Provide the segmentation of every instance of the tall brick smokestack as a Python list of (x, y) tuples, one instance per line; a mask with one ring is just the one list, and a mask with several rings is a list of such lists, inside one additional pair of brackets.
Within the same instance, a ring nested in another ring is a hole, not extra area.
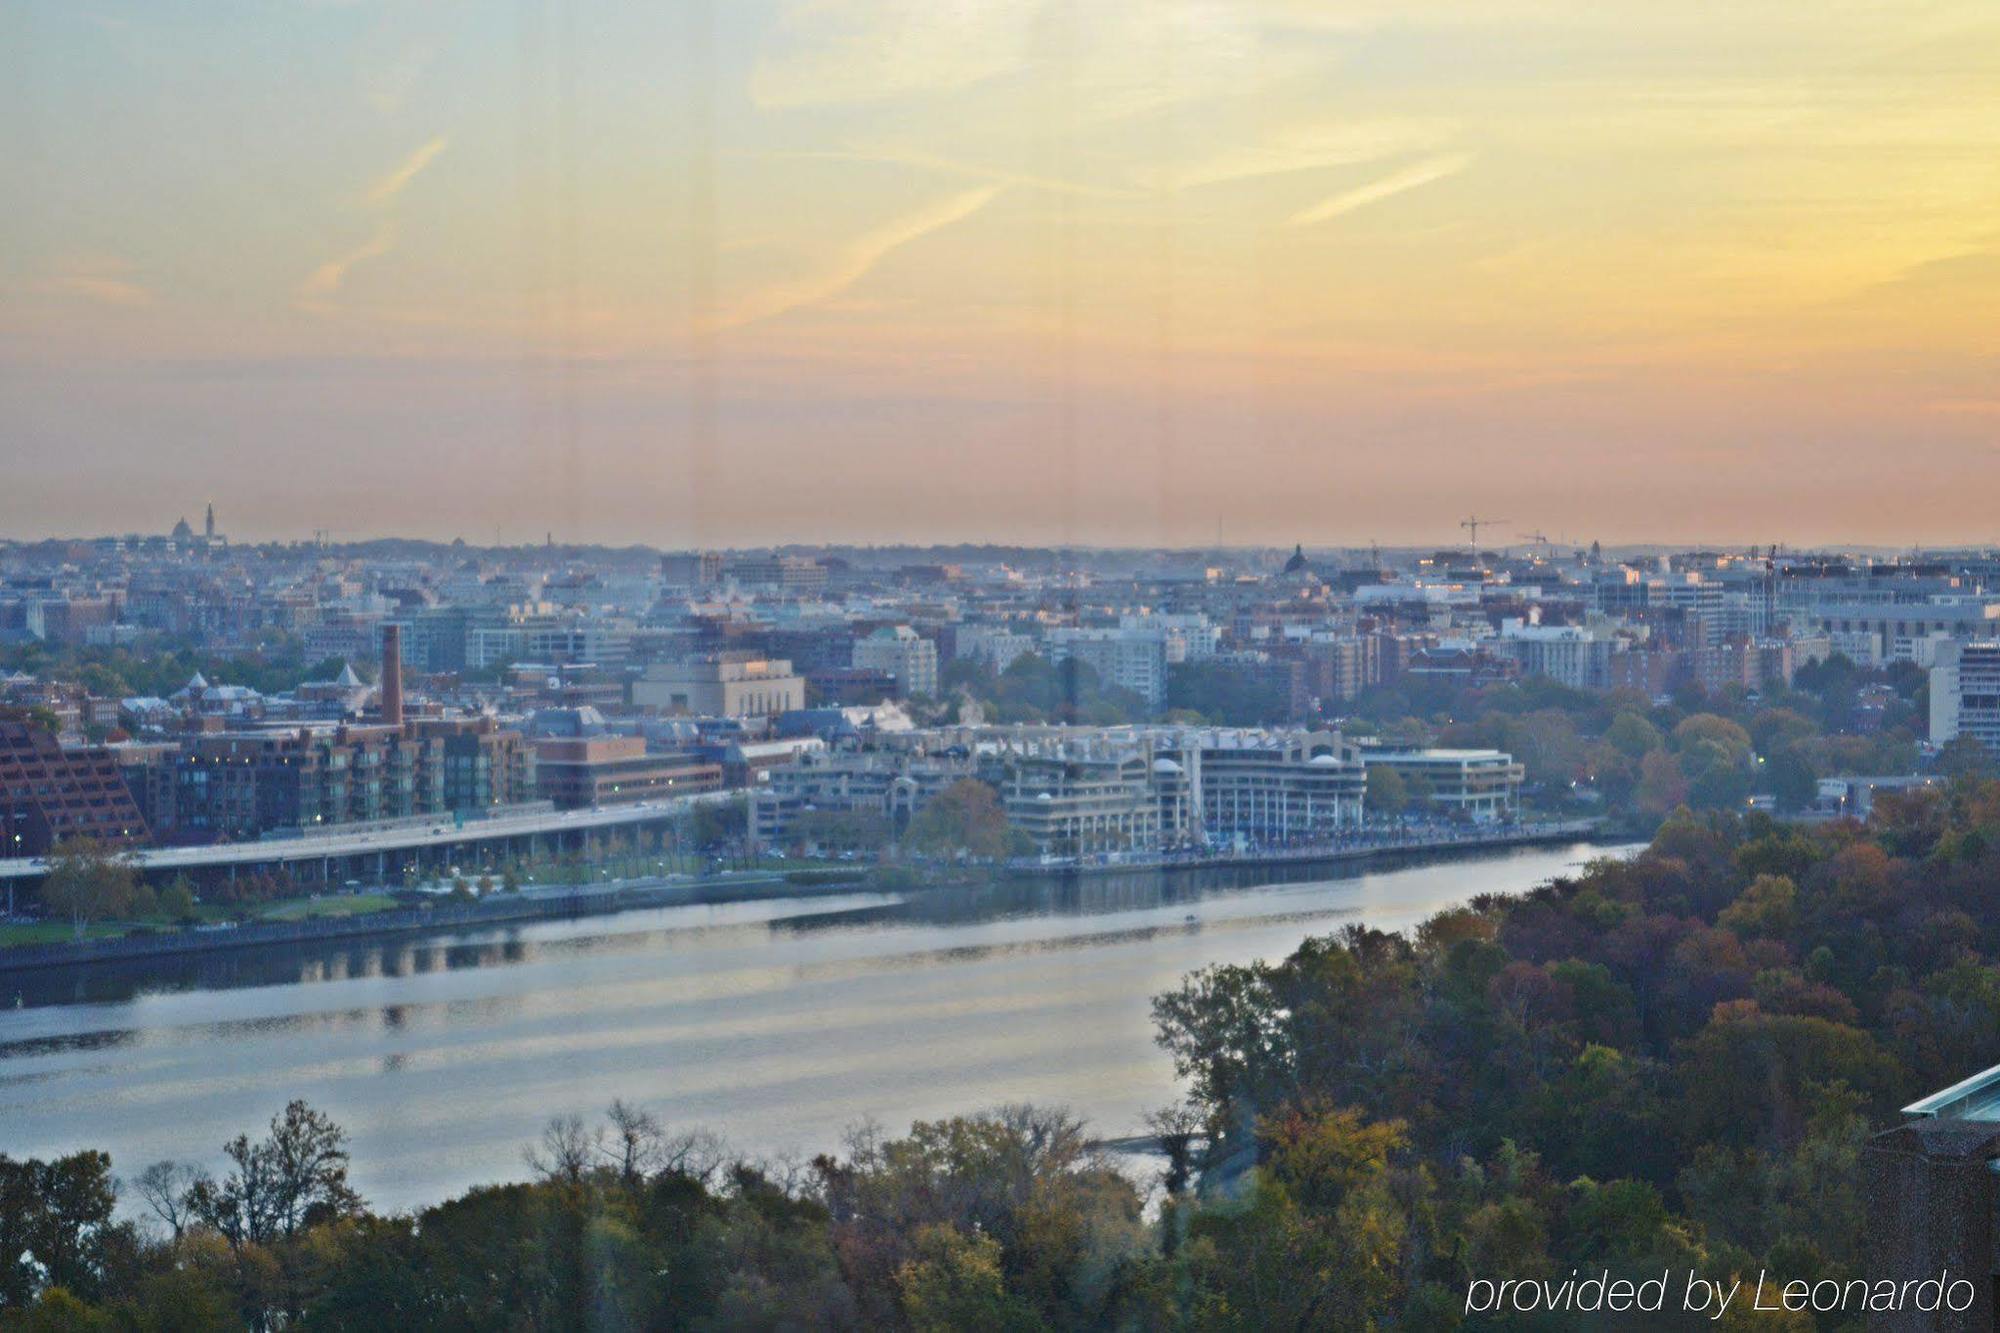
[(390, 726), (401, 727), (404, 721), (401, 661), (401, 629), (399, 625), (390, 624), (382, 627), (382, 658), (380, 680), (380, 710), (383, 723)]

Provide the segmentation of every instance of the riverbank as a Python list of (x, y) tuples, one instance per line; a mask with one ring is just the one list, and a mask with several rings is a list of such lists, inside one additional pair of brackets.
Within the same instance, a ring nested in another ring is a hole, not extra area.
[(185, 954), (372, 936), (431, 932), (507, 923), (592, 916), (634, 909), (752, 901), (854, 891), (865, 879), (859, 871), (851, 880), (798, 882), (777, 873), (695, 880), (649, 879), (502, 894), (471, 902), (451, 901), (341, 916), (329, 915), (286, 921), (265, 921), (0, 948), (0, 973)]
[[(717, 879), (638, 879), (602, 885), (533, 889), (466, 902), (452, 901), (350, 915), (313, 916), (291, 921), (265, 921), (0, 948), (0, 973), (206, 952), (374, 936), (434, 932), (507, 923), (592, 916), (646, 908), (715, 904), (847, 892), (873, 883), (866, 869), (829, 881), (826, 867), (802, 872), (762, 872)], [(1252, 851), (1131, 857), (1041, 865), (1013, 865), (1002, 871), (969, 872), (963, 867), (941, 867), (934, 873), (960, 883), (966, 876), (1040, 879), (1182, 873), (1220, 870), (1281, 871), (1292, 877), (1316, 867), (1386, 866), (1585, 839), (1597, 831), (1595, 820), (1566, 820), (1408, 837), (1380, 836), (1341, 845)], [(906, 888), (887, 881), (878, 887)]]
[(1122, 854), (1097, 859), (1015, 867), (1015, 873), (1062, 877), (1093, 874), (1125, 874), (1133, 871), (1243, 867), (1371, 863), (1460, 851), (1480, 851), (1575, 841), (1602, 835), (1601, 820), (1574, 818), (1441, 833), (1432, 830), (1411, 838), (1386, 835), (1359, 837), (1350, 842), (1294, 848), (1150, 855)]

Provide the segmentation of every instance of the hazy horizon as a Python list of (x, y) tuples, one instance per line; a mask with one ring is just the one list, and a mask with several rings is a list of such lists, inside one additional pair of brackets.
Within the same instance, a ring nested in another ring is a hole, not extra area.
[[(726, 541), (701, 546), (640, 538), (627, 541), (568, 540), (550, 531), (537, 540), (494, 542), (474, 540), (461, 534), (439, 535), (406, 530), (327, 536), (330, 549), (396, 543), (449, 547), (459, 543), (473, 551), (526, 552), (545, 548), (610, 552), (649, 551), (656, 553), (790, 551), (936, 551), (989, 548), (1098, 555), (1145, 554), (1252, 554), (1281, 557), (1297, 547), (1312, 555), (1366, 556), (1372, 549), (1385, 556), (1405, 557), (1447, 551), (1474, 554), (1465, 538), (1432, 542), (1236, 541), (1178, 544), (1091, 542), (1055, 543), (997, 537), (956, 537), (817, 540), (793, 535), (762, 541)], [(1744, 541), (1558, 539), (1551, 534), (1545, 543), (1522, 537), (1479, 541), (1477, 553), (1550, 549), (1560, 558), (1599, 546), (1606, 558), (1704, 551), (1724, 554), (1768, 553), (1773, 543)], [(2000, 546), (2000, 542), (1927, 542), (1903, 545), (1834, 540), (1812, 543), (1776, 543), (1781, 555), (1829, 553), (1893, 556), (1946, 552)], [(163, 537), (169, 533), (157, 529), (136, 531), (72, 532), (29, 536), (0, 531), (0, 542), (24, 545)], [(218, 522), (217, 533), (232, 546), (300, 546), (317, 541), (315, 533), (282, 533), (246, 538)], [(202, 528), (202, 512), (179, 514), (199, 534)]]
[(239, 539), (422, 531), (447, 540), (729, 546), (795, 541), (986, 539), (1045, 545), (1454, 545), (1466, 513), (1503, 515), (1496, 541), (1535, 530), (1588, 542), (1967, 544), (2000, 540), (1988, 501), (2000, 474), (2000, 9), (1958, 0), (1607, 9), (1588, 0), (1169, 0), (1142, 6), (1043, 0), (773, 0), (530, 4), (503, 12), (471, 3), (28, 3), (0, 14), (11, 73), (0, 133), (15, 185), (0, 238), (0, 532), (17, 537), (163, 530), (210, 498)]

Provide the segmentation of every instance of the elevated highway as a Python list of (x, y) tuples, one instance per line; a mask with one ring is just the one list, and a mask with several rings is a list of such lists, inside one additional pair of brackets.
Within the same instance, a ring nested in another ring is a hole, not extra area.
[[(199, 880), (280, 868), (331, 882), (362, 872), (381, 877), (407, 864), (438, 865), (460, 852), (514, 855), (587, 846), (594, 839), (612, 833), (666, 828), (701, 805), (727, 802), (741, 793), (715, 792), (668, 800), (565, 811), (546, 805), (516, 807), (471, 817), (450, 815), (350, 826), (251, 841), (200, 846), (143, 849), (132, 854), (132, 862), (151, 879), (186, 874)], [(39, 879), (48, 869), (43, 858), (0, 859), (0, 883)]]

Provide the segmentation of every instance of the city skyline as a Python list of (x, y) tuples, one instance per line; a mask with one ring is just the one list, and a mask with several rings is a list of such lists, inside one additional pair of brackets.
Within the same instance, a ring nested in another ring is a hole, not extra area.
[[(0, 547), (51, 544), (175, 540), (186, 526), (186, 541), (227, 546), (292, 548), (317, 544), (333, 551), (396, 543), (501, 554), (549, 549), (605, 556), (640, 551), (661, 555), (773, 551), (838, 552), (934, 552), (1008, 550), (1087, 556), (1147, 554), (1233, 554), (1281, 558), (1293, 550), (1312, 556), (1424, 557), (1443, 552), (1488, 555), (1523, 553), (1553, 559), (1584, 556), (1596, 547), (1604, 558), (1635, 559), (1700, 552), (1722, 555), (1787, 557), (1868, 555), (1896, 561), (1938, 553), (1974, 551), (2000, 545), (1996, 542), (1922, 542), (1897, 544), (1834, 540), (1821, 542), (1747, 541), (1605, 540), (1590, 536), (1555, 535), (1497, 520), (1479, 519), (1481, 529), (1491, 525), (1501, 533), (1473, 544), (1465, 537), (1432, 541), (1293, 541), (1285, 536), (1176, 544), (1101, 541), (1061, 543), (945, 535), (927, 539), (819, 540), (793, 534), (763, 541), (727, 540), (700, 546), (644, 536), (628, 541), (573, 540), (546, 528), (538, 538), (488, 542), (457, 533), (388, 530), (366, 533), (317, 529), (310, 532), (275, 531), (241, 540), (217, 525), (213, 503), (207, 503), (205, 529), (182, 512), (172, 525), (132, 531), (52, 531), (39, 537), (0, 533)], [(265, 531), (253, 521), (249, 531)]]
[(681, 545), (973, 539), (1098, 545), (1453, 543), (1466, 512), (1601, 541), (1960, 543), (1994, 540), (1981, 499), (2000, 478), (2000, 390), (1990, 329), (2000, 325), (1999, 15), (1979, 4), (1764, 4), (1753, 13), (1605, 12), (1580, 0), (1441, 0), (1424, 6), (1193, 0), (1155, 7), (760, 1), (741, 5), (423, 6), (17, 5), (0, 22), (19, 70), (4, 131), (21, 189), (0, 230), (1, 531), (19, 537), (159, 528), (161, 499), (199, 480), (247, 540), (313, 532)]

